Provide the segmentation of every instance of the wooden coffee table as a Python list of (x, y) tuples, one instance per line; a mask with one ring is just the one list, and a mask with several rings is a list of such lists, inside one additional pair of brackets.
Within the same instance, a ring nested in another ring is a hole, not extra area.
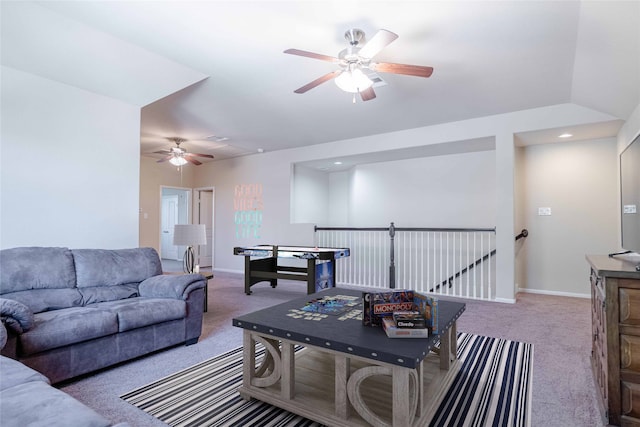
[[(238, 390), (244, 399), (254, 398), (327, 425), (336, 426), (375, 426), (416, 427), (428, 424), (459, 368), (456, 356), (456, 320), (465, 311), (465, 304), (439, 300), (439, 335), (421, 339), (389, 339), (381, 328), (363, 326), (357, 312), (361, 307), (351, 307), (337, 315), (317, 315), (301, 311), (308, 301), (325, 296), (343, 296), (361, 301), (362, 291), (334, 288), (233, 319), (233, 325), (244, 329), (243, 385)], [(257, 358), (256, 343), (261, 343), (265, 348), (265, 357)]]

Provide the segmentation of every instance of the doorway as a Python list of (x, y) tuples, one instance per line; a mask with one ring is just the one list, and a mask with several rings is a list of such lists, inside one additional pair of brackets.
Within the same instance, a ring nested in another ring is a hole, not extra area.
[(203, 188), (198, 188), (194, 189), (193, 224), (204, 224), (206, 231), (206, 245), (199, 246), (196, 256), (197, 262), (201, 267), (209, 268), (213, 269), (214, 263), (214, 211), (215, 200), (214, 196), (215, 192), (213, 187), (207, 187)]
[(179, 224), (190, 224), (190, 210), (191, 190), (186, 188), (161, 186), (161, 201), (160, 244), (160, 256), (162, 260), (181, 261), (185, 250), (185, 246), (177, 246), (173, 244), (174, 225)]

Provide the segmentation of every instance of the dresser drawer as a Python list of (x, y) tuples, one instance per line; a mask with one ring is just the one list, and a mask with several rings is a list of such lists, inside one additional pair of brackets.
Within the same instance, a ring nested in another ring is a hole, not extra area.
[(620, 288), (619, 291), (619, 313), (620, 323), (628, 325), (640, 325), (640, 289)]
[(640, 385), (626, 382), (621, 382), (621, 394), (622, 406), (621, 415), (638, 419), (640, 419)]
[(640, 373), (640, 336), (620, 335), (620, 368)]

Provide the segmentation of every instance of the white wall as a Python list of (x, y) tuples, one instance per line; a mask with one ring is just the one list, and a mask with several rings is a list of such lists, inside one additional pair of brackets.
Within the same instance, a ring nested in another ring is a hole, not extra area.
[(363, 165), (355, 167), (352, 176), (349, 206), (349, 225), (359, 227), (384, 227), (393, 221), (397, 227), (439, 227), (490, 228), (495, 226), (496, 188), (495, 151), (490, 151), (438, 156)]
[[(619, 236), (617, 231), (618, 205), (617, 145), (614, 137), (602, 140), (538, 145), (524, 148), (523, 193), (524, 224), (530, 233), (524, 244), (526, 248), (526, 269), (524, 282), (518, 284), (529, 291), (589, 296), (589, 269), (585, 259), (585, 254), (605, 254), (615, 251), (618, 246)], [(538, 207), (550, 207), (552, 215), (548, 216), (538, 216)]]
[[(514, 210), (516, 235), (526, 228), (526, 214), (525, 163), (525, 147), (515, 147), (514, 165), (515, 169), (514, 188), (515, 212)], [(515, 242), (515, 282), (516, 288), (521, 288), (525, 287), (527, 270), (527, 239), (523, 238)]]
[(301, 223), (326, 224), (328, 220), (329, 196), (329, 174), (319, 170), (299, 165), (295, 165), (293, 179), (291, 223)]
[(139, 108), (102, 96), (7, 67), (2, 67), (1, 192), (0, 247), (5, 248), (30, 245), (39, 246), (66, 246), (74, 248), (117, 248), (138, 246), (139, 166), (139, 151), (140, 115)]
[(335, 172), (329, 174), (329, 216), (326, 225), (336, 227), (350, 225), (349, 220), (349, 206), (351, 177), (353, 173), (352, 169), (347, 171)]

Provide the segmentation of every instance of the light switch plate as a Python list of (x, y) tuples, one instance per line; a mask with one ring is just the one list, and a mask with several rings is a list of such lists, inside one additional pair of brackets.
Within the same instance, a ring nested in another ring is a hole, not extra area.
[(551, 214), (551, 208), (549, 207), (539, 207), (538, 210), (538, 215), (541, 216), (550, 216)]

